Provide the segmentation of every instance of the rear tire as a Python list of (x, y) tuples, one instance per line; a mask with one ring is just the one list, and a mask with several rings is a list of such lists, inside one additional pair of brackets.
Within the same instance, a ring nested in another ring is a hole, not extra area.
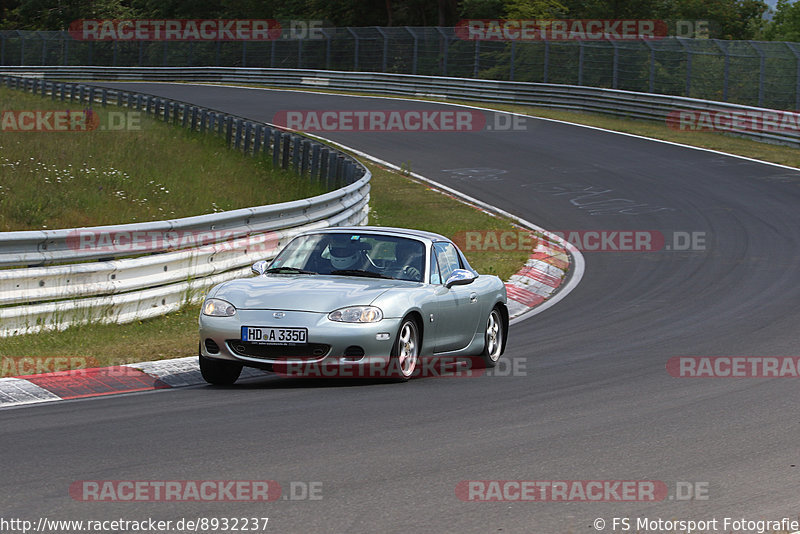
[(485, 339), (485, 345), (482, 354), (477, 358), (473, 360), (476, 368), (491, 368), (495, 367), (503, 351), (503, 345), (505, 342), (505, 331), (502, 313), (498, 307), (494, 307), (490, 313), (487, 319), (484, 337)]
[(419, 328), (416, 321), (410, 317), (406, 317), (403, 321), (398, 331), (392, 351), (388, 369), (390, 377), (395, 378), (401, 381), (406, 381), (411, 378), (416, 370), (419, 360), (420, 339)]
[(210, 384), (217, 385), (233, 385), (239, 377), (242, 370), (242, 365), (234, 362), (212, 359), (199, 355), (199, 365), (203, 379)]

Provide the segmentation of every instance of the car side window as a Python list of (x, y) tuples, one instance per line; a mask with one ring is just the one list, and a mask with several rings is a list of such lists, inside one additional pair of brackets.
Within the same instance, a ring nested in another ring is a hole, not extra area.
[(435, 251), (432, 247), (430, 258), (431, 265), (430, 284), (441, 284), (442, 280), (441, 278)]
[(434, 243), (434, 251), (440, 271), (440, 283), (444, 283), (454, 270), (462, 268), (460, 257), (455, 247), (450, 243), (442, 242)]

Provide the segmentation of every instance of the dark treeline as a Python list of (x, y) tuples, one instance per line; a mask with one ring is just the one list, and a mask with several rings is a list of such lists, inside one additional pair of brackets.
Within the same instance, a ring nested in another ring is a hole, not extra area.
[(712, 23), (713, 37), (733, 39), (800, 40), (800, 3), (781, 0), (771, 21), (764, 18), (770, 9), (762, 0), (436, 0), (191, 0), (0, 0), (0, 29), (39, 30), (65, 30), (70, 22), (79, 19), (182, 18), (227, 18), (307, 19), (324, 20), (327, 26), (452, 26), (464, 18), (531, 18), (707, 20)]

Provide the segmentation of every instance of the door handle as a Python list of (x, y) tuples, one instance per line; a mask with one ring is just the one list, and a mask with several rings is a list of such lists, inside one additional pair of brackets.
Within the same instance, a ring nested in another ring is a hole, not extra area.
[(470, 303), (474, 303), (477, 302), (478, 298), (478, 297), (477, 293), (473, 293), (475, 292), (471, 293), (469, 299)]

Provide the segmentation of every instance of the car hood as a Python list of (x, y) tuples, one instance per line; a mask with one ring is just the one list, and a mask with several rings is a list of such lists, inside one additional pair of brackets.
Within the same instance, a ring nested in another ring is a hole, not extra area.
[(226, 300), (239, 309), (261, 309), (318, 312), (327, 313), (341, 307), (352, 305), (368, 305), (376, 298), (389, 289), (419, 285), (408, 281), (340, 276), (312, 275), (267, 275), (226, 282), (217, 287), (209, 296)]

